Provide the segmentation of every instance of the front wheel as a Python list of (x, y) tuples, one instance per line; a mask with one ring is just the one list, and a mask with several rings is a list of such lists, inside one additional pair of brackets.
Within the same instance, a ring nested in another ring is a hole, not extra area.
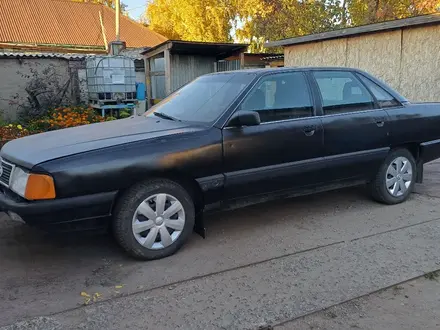
[(194, 205), (190, 196), (183, 187), (172, 181), (163, 179), (154, 179), (135, 185), (122, 196), (116, 205), (113, 223), (114, 234), (119, 244), (133, 257), (144, 260), (150, 260), (162, 258), (172, 255), (182, 246), (192, 233), (195, 219)]
[(380, 168), (375, 178), (371, 184), (373, 198), (378, 201), (387, 204), (397, 204), (406, 201), (414, 188), (416, 173), (416, 164), (413, 155), (406, 149), (396, 149), (389, 154)]

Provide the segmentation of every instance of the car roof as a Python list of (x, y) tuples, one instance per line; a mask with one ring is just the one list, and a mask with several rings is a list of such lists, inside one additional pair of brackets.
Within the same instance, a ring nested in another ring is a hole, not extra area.
[(209, 75), (234, 74), (251, 74), (255, 75), (255, 78), (258, 78), (275, 73), (289, 72), (298, 71), (343, 71), (356, 72), (361, 74), (367, 77), (374, 82), (384, 89), (390, 94), (401, 102), (408, 102), (408, 100), (384, 82), (371, 75), (367, 72), (357, 68), (345, 67), (305, 66), (299, 66), (297, 67), (288, 67), (268, 68), (246, 69), (220, 72), (208, 74)]
[(239, 74), (241, 73), (246, 74), (252, 73), (250, 74), (262, 75), (274, 73), (294, 71), (314, 71), (316, 70), (331, 71), (335, 70), (340, 71), (352, 71), (361, 72), (363, 71), (355, 68), (345, 67), (310, 67), (302, 66), (304, 67), (297, 66), (299, 67), (288, 67), (266, 68), (244, 69), (239, 70), (227, 71), (212, 73), (209, 75), (216, 75), (236, 73)]

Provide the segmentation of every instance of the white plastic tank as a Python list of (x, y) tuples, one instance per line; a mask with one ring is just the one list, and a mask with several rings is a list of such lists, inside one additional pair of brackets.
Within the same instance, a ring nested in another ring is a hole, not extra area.
[(126, 102), (133, 102), (136, 98), (136, 81), (134, 60), (130, 58), (122, 56), (95, 56), (87, 59), (86, 63), (87, 77), (87, 82), (89, 102), (93, 104), (118, 104)]

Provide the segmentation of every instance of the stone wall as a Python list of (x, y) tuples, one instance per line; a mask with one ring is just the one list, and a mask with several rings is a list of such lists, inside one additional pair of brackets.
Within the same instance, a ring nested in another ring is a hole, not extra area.
[[(65, 103), (70, 104), (79, 104), (85, 100), (81, 97), (80, 90), (81, 81), (78, 77), (78, 70), (84, 66), (84, 62), (77, 60), (70, 60), (62, 58), (34, 58), (12, 57), (2, 57), (0, 60), (0, 109), (2, 117), (7, 120), (15, 120), (19, 112), (24, 108), (29, 105), (31, 97), (28, 90), (42, 87), (34, 94), (38, 94), (37, 98), (43, 99), (48, 94), (61, 92)], [(38, 82), (48, 84), (44, 87), (38, 86)]]

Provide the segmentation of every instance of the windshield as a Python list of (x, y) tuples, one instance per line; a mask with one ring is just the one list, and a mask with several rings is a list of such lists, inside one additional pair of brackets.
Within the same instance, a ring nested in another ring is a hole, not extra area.
[(216, 120), (248, 84), (255, 78), (255, 74), (245, 73), (226, 73), (221, 74), (201, 76), (179, 90), (175, 92), (150, 109), (145, 116), (156, 116), (171, 120), (210, 123)]

